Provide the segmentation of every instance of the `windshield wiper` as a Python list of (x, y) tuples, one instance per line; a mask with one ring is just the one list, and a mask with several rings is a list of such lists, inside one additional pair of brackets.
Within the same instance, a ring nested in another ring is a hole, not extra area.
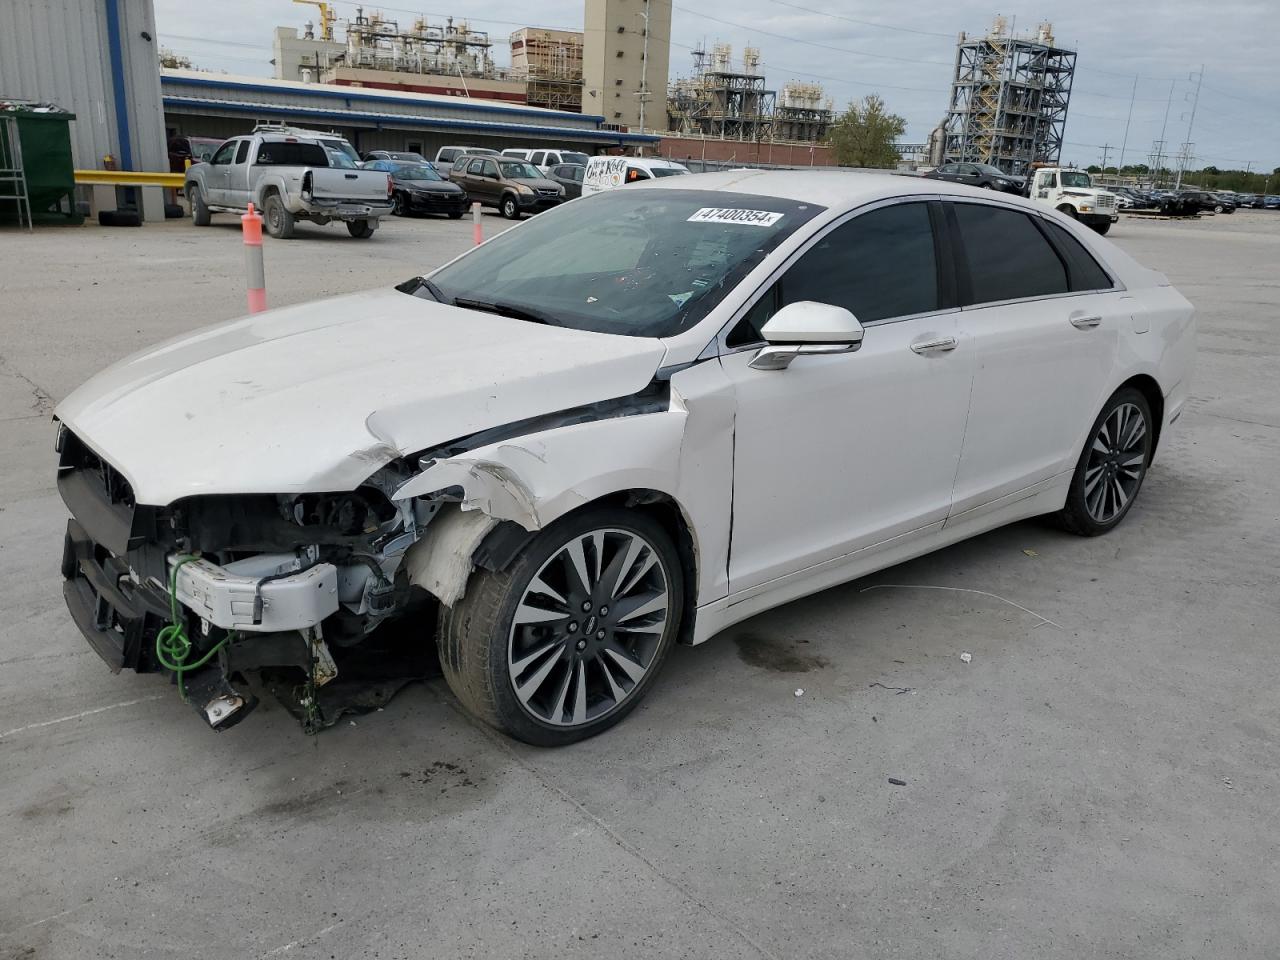
[(548, 314), (534, 309), (507, 303), (485, 301), (467, 298), (458, 297), (453, 300), (454, 305), (459, 307), (497, 314), (506, 317), (555, 326), (562, 326), (560, 322)]

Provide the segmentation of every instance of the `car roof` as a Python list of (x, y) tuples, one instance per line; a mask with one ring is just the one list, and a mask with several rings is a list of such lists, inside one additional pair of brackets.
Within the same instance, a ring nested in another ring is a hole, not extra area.
[[(737, 170), (664, 178), (631, 185), (627, 189), (674, 189), (705, 190), (744, 193), (819, 204), (829, 207), (844, 207), (900, 196), (924, 194), (993, 199), (992, 191), (917, 176), (835, 170), (765, 170), (741, 169)], [(1031, 209), (1042, 210), (1042, 206), (1009, 194), (999, 194), (999, 201), (1023, 204)]]

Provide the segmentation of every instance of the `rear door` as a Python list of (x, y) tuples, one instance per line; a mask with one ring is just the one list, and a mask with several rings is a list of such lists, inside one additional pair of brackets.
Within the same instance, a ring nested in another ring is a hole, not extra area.
[(954, 515), (976, 510), (997, 508), (1002, 498), (1036, 493), (1038, 486), (1073, 467), (1078, 447), (1111, 388), (1121, 329), (1133, 323), (1134, 304), (1077, 239), (1049, 219), (1021, 210), (983, 202), (948, 202), (948, 218), (957, 239), (962, 325), (976, 347), (977, 361), (963, 452), (956, 476)]

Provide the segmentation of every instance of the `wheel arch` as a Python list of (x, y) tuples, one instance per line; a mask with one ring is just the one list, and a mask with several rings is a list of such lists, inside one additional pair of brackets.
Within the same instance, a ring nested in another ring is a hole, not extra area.
[(1153, 427), (1152, 456), (1157, 451), (1160, 439), (1163, 422), (1165, 402), (1163, 392), (1155, 378), (1148, 374), (1142, 373), (1133, 376), (1121, 383), (1112, 394), (1128, 387), (1136, 388), (1146, 400), (1152, 414)]

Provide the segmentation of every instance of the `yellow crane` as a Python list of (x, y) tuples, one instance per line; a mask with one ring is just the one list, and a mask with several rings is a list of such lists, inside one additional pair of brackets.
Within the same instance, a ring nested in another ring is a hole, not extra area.
[(329, 3), (319, 0), (293, 0), (294, 3), (316, 6), (319, 10), (319, 14), (321, 29), (321, 39), (328, 41), (334, 41), (333, 28), (336, 17)]

